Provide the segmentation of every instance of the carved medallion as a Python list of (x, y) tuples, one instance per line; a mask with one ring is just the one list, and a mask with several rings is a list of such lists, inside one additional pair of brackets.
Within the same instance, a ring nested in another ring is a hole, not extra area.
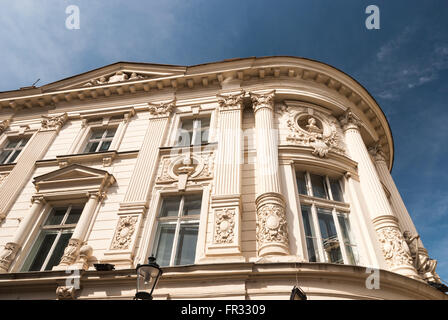
[(286, 139), (289, 142), (297, 145), (313, 147), (313, 154), (322, 158), (327, 156), (329, 151), (333, 151), (341, 154), (345, 154), (345, 147), (342, 138), (342, 134), (337, 122), (336, 118), (306, 107), (284, 107), (282, 110), (282, 121), (286, 122), (286, 126), (289, 128), (289, 133)]
[(288, 237), (285, 210), (282, 206), (275, 204), (264, 204), (257, 212), (258, 217), (257, 222), (257, 239), (259, 246), (271, 242), (279, 242), (288, 245)]
[(216, 213), (214, 242), (219, 244), (228, 243), (234, 243), (234, 238), (235, 216), (236, 214), (235, 209), (231, 209), (225, 208), (226, 209), (217, 210)]
[(112, 250), (121, 250), (128, 249), (131, 243), (133, 235), (135, 231), (136, 224), (138, 220), (138, 216), (123, 216), (125, 217), (120, 217), (116, 231), (115, 236), (112, 242), (111, 247)]

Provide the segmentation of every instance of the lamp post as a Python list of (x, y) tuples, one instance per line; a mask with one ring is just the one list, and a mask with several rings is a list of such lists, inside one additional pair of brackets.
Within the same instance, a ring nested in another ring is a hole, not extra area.
[(144, 264), (142, 265), (138, 264), (136, 269), (137, 277), (137, 291), (135, 295), (134, 300), (153, 300), (152, 294), (157, 284), (159, 279), (163, 272), (159, 265), (156, 263), (156, 259), (152, 256), (148, 258), (148, 264)]
[(290, 300), (307, 300), (307, 297), (305, 293), (300, 287), (294, 286), (291, 293), (290, 298)]

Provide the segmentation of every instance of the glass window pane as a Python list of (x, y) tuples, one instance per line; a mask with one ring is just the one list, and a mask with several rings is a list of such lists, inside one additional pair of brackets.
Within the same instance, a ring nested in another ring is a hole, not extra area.
[(190, 146), (192, 141), (192, 131), (187, 131), (183, 129), (179, 129), (177, 135), (178, 135), (177, 144), (179, 146)]
[(160, 217), (169, 217), (178, 216), (179, 212), (179, 207), (181, 198), (179, 197), (168, 197), (163, 199), (163, 203), (162, 204), (160, 213)]
[(91, 135), (90, 140), (97, 139), (101, 139), (105, 131), (105, 129), (101, 129), (97, 130), (93, 130)]
[(298, 190), (299, 194), (307, 195), (307, 190), (305, 176), (305, 172), (296, 172), (297, 182)]
[(176, 225), (172, 224), (161, 224), (159, 231), (159, 235), (156, 252), (155, 256), (157, 261), (160, 266), (170, 266), (170, 261), (173, 243)]
[(80, 217), (83, 210), (83, 206), (73, 206), (65, 222), (65, 224), (73, 224), (77, 223)]
[(193, 264), (195, 259), (196, 247), (198, 231), (198, 224), (191, 225), (193, 224), (186, 224), (182, 225), (181, 224), (178, 241), (177, 252), (175, 262), (176, 266), (177, 265)]
[(114, 137), (116, 130), (116, 128), (111, 128), (107, 129), (106, 137), (109, 138), (110, 138)]
[(1, 154), (0, 155), (0, 164), (6, 164), (7, 159), (9, 155), (10, 155), (12, 151), (10, 150), (3, 150)]
[(318, 217), (320, 229), (322, 237), (322, 241), (324, 250), (326, 254), (326, 261), (334, 263), (343, 263), (342, 253), (341, 252), (333, 217), (331, 211), (319, 208), (318, 209)]
[(32, 252), (35, 252), (32, 262), (30, 266), (27, 271), (40, 271), (45, 260), (52, 246), (57, 234), (53, 232), (51, 233), (43, 231), (40, 235), (35, 244)]
[(61, 259), (65, 249), (67, 247), (70, 237), (71, 239), (72, 234), (72, 230), (69, 231), (61, 234), (50, 258), (46, 266), (45, 265), (45, 270), (51, 270), (54, 266), (58, 265)]
[(208, 128), (201, 130), (201, 143), (207, 143), (209, 138), (209, 128)]
[(21, 140), (20, 146), (23, 150), (23, 148), (27, 143), (29, 140), (29, 138), (25, 138)]
[(202, 196), (200, 195), (188, 195), (190, 196), (185, 196), (184, 206), (183, 210), (183, 214), (184, 216), (191, 215), (199, 215), (201, 210)]
[(311, 181), (313, 193), (313, 196), (321, 198), (328, 199), (327, 191), (325, 185), (324, 177), (318, 175), (310, 174)]
[(60, 225), (67, 211), (67, 208), (54, 208), (47, 219), (47, 220), (45, 223), (45, 225)]
[(9, 158), (7, 162), (9, 163), (13, 163), (15, 161), (19, 154), (20, 154), (21, 150), (17, 150), (15, 151), (14, 151), (13, 155)]
[(342, 202), (344, 201), (343, 199), (342, 192), (339, 181), (337, 180), (330, 180), (330, 184), (333, 198), (333, 200)]
[(111, 144), (111, 141), (103, 141), (99, 150), (100, 151), (107, 151), (109, 148)]
[(314, 262), (318, 261), (318, 251), (317, 240), (315, 237), (315, 233), (314, 231), (312, 215), (310, 206), (301, 206), (301, 208), (305, 233), (307, 248), (308, 255), (309, 259), (310, 262)]
[(86, 147), (84, 151), (85, 152), (87, 153), (96, 152), (96, 150), (99, 144), (99, 142), (89, 142)]
[(7, 146), (6, 144), (6, 148), (15, 148), (19, 142), (21, 140), (9, 140)]

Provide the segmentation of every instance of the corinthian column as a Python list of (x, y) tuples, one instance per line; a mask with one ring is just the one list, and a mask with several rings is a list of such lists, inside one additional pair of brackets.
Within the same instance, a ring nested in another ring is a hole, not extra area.
[(41, 128), (30, 140), (22, 152), (18, 161), (10, 173), (3, 182), (0, 187), (0, 222), (5, 218), (8, 211), (28, 180), (34, 170), (35, 162), (43, 157), (61, 128), (67, 119), (67, 114), (61, 114), (63, 115), (49, 117), (44, 115), (41, 124)]
[(44, 205), (44, 201), (43, 197), (32, 197), (32, 205), (28, 213), (21, 222), (16, 232), (12, 241), (7, 243), (4, 248), (0, 255), (0, 273), (8, 272), (9, 268), (11, 264), (14, 260), (18, 251), (19, 251), (31, 229), (35, 223), (41, 212)]
[(257, 247), (259, 256), (276, 255), (289, 255), (289, 244), (285, 208), (285, 202), (284, 198), (281, 194), (281, 190), (279, 177), (278, 156), (277, 133), (274, 127), (274, 91), (263, 94), (250, 93), (253, 105), (255, 116), (256, 140), (256, 199), (257, 221)]
[[(397, 188), (391, 175), (386, 162), (384, 153), (381, 145), (377, 144), (372, 147), (368, 149), (373, 158), (379, 177), (381, 181), (386, 187), (390, 193), (390, 201), (393, 211), (397, 217), (400, 225), (403, 231), (409, 231), (413, 234), (417, 234), (417, 231), (413, 222), (409, 214)], [(423, 246), (420, 237), (418, 240), (420, 246)]]
[(213, 228), (213, 238), (211, 244), (207, 246), (206, 255), (241, 255), (241, 173), (242, 157), (241, 137), (242, 115), (244, 92), (238, 94), (225, 96), (218, 95), (219, 109), (218, 121), (219, 121), (218, 143), (215, 167), (215, 176), (211, 205), (213, 212), (214, 219)]
[(360, 133), (360, 121), (349, 109), (340, 120), (344, 130), (347, 149), (350, 157), (358, 163), (358, 172), (362, 191), (368, 206), (368, 211), (378, 237), (385, 260), (390, 270), (397, 273), (408, 276), (418, 278), (407, 243), (403, 237), (399, 227), (397, 218), (394, 215), (375, 168)]

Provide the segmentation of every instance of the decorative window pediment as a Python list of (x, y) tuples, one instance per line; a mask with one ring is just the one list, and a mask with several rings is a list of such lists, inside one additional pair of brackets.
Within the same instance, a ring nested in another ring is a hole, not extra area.
[(103, 193), (111, 185), (115, 183), (115, 177), (106, 171), (76, 164), (73, 164), (51, 172), (37, 177), (36, 176), (33, 182), (39, 194), (44, 196), (47, 198), (56, 198), (69, 195), (77, 196), (81, 195), (84, 196), (90, 192), (98, 192)]

